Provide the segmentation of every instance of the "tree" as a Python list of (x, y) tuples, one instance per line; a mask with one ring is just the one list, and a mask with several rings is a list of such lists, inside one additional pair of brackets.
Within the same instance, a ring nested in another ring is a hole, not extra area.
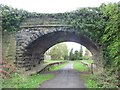
[(73, 48), (72, 48), (69, 54), (69, 60), (73, 60), (74, 55), (73, 52)]
[(74, 54), (74, 60), (79, 60), (79, 53), (77, 49)]
[(51, 56), (51, 59), (56, 60), (60, 60), (63, 59), (61, 60), (66, 59), (66, 56), (68, 56), (68, 52), (67, 45), (62, 43), (61, 43), (59, 44), (58, 44), (52, 47), (47, 51), (46, 50), (46, 54)]
[(79, 59), (82, 59), (83, 54), (83, 50), (81, 45), (80, 47), (79, 54)]
[(69, 60), (78, 60), (82, 59), (83, 53), (83, 51), (82, 46), (79, 51), (77, 50), (75, 50), (74, 54), (73, 51), (73, 47), (71, 50), (69, 54)]

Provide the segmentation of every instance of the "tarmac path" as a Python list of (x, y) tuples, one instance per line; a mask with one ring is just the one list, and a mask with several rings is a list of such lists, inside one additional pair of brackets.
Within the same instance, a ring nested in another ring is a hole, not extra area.
[(51, 73), (55, 75), (55, 77), (50, 80), (47, 81), (43, 83), (40, 87), (41, 88), (85, 88), (83, 80), (80, 78), (80, 72), (77, 71), (73, 69), (73, 66), (74, 62), (72, 61), (70, 61), (65, 67), (60, 70), (56, 71), (57, 72), (53, 72)]

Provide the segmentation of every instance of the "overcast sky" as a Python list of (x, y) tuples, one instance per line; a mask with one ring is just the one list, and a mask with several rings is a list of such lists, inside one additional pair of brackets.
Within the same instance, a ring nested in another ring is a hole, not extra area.
[[(81, 7), (97, 7), (101, 5), (103, 3), (117, 2), (120, 0), (0, 0), (0, 4), (4, 4), (15, 8), (22, 9), (26, 10), (30, 12), (46, 13), (61, 13), (71, 11), (77, 9)], [(68, 45), (69, 51), (72, 47), (73, 48), (76, 50), (78, 49), (79, 51), (80, 45), (76, 43), (65, 43)]]
[(32, 12), (47, 13), (61, 13), (59, 12), (63, 13), (61, 12), (71, 11), (77, 9), (81, 7), (96, 7), (101, 5), (101, 3), (117, 2), (120, 0), (0, 0), (0, 4), (4, 4), (17, 8), (26, 10)]

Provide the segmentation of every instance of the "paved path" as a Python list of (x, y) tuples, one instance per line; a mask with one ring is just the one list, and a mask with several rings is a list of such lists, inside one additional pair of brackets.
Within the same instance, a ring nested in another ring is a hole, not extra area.
[(40, 88), (85, 88), (83, 82), (81, 78), (80, 80), (80, 73), (78, 71), (74, 70), (73, 69), (73, 63), (71, 60), (65, 67), (60, 70), (56, 72), (52, 72), (55, 74), (55, 77), (52, 79), (48, 81), (47, 81), (40, 86)]

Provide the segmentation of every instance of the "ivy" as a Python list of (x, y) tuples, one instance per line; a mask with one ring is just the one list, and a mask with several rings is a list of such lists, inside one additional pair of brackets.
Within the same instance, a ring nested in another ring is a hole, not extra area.
[[(88, 37), (94, 42), (101, 46), (103, 53), (103, 63), (105, 67), (110, 67), (115, 69), (116, 70), (120, 70), (120, 66), (119, 61), (120, 63), (120, 56), (119, 58), (120, 52), (120, 4), (118, 3), (111, 3), (106, 5), (104, 4), (103, 3), (100, 7), (94, 8), (81, 8), (72, 12), (61, 13), (55, 14), (46, 14), (30, 13), (26, 11), (22, 10), (14, 9), (14, 8), (2, 5), (0, 5), (0, 7), (2, 11), (2, 16), (3, 20), (2, 21), (2, 25), (3, 31), (12, 32), (16, 31), (15, 32), (19, 30), (20, 23), (26, 18), (31, 17), (41, 17), (44, 15), (48, 16), (53, 18), (60, 19), (63, 23), (72, 25), (73, 28), (79, 32), (77, 33), (84, 34)], [(112, 67), (113, 66), (115, 67)]]

